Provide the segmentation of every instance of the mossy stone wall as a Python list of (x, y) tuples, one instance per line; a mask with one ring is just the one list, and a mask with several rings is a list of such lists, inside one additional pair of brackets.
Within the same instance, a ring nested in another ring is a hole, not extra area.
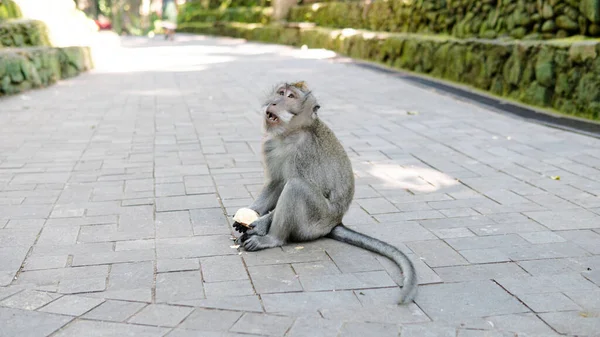
[(437, 36), (399, 33), (379, 33), (351, 30), (337, 30), (325, 28), (292, 28), (281, 25), (240, 24), (231, 23), (218, 25), (208, 24), (189, 24), (181, 26), (182, 31), (197, 33), (228, 36), (297, 46), (306, 45), (312, 48), (326, 48), (355, 58), (379, 62), (395, 68), (405, 69), (464, 84), (501, 96), (537, 106), (551, 108), (566, 114), (592, 119), (600, 119), (600, 42), (596, 40), (588, 41), (508, 41), (444, 38)]
[(509, 37), (519, 39), (539, 39), (562, 38), (575, 35), (600, 36), (600, 0), (416, 0), (412, 1), (398, 0), (375, 0), (371, 3), (348, 1), (319, 3), (294, 7), (287, 20), (296, 22), (307, 21), (325, 27), (365, 29), (379, 31), (445, 34), (463, 38), (468, 37), (494, 38), (501, 37)]
[(30, 47), (28, 48), (6, 48), (0, 49), (0, 96), (14, 94), (34, 88), (39, 88), (47, 86), (61, 79), (72, 77), (93, 67), (89, 49), (85, 47), (71, 47), (63, 48), (41, 47)]

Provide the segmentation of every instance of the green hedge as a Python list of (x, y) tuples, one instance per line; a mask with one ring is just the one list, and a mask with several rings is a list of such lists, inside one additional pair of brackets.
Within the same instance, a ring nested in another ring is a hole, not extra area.
[(89, 49), (86, 47), (69, 47), (63, 48), (41, 47), (30, 47), (28, 48), (8, 48), (0, 49), (0, 96), (5, 95), (14, 94), (34, 88), (44, 87), (56, 82), (57, 80), (74, 76), (93, 67)]
[(8, 19), (21, 18), (22, 14), (19, 7), (18, 6), (14, 1), (10, 0), (0, 0), (0, 21), (2, 21)]
[(223, 10), (215, 9), (217, 10), (206, 10), (202, 9), (193, 11), (181, 11), (178, 18), (179, 23), (192, 22), (208, 22), (225, 21), (251, 23), (261, 23), (265, 24), (269, 22), (272, 14), (272, 7), (241, 7), (239, 8), (230, 8)]
[(408, 70), (464, 84), (521, 102), (553, 109), (563, 113), (591, 119), (600, 119), (600, 40), (575, 41), (570, 39), (547, 41), (507, 41), (472, 39), (458, 39), (450, 37), (397, 33), (378, 33), (350, 30), (336, 30), (324, 28), (292, 28), (279, 25), (239, 24), (235, 23), (215, 25), (203, 23), (181, 25), (181, 31), (214, 35), (220, 35), (299, 46), (306, 45), (312, 48), (326, 48), (355, 58), (378, 62), (394, 67)]
[(46, 25), (41, 21), (25, 19), (16, 19), (14, 20), (8, 20), (0, 23), (0, 47), (14, 47), (37, 46), (50, 46)]
[(459, 37), (470, 37), (493, 38), (505, 36), (520, 39), (540, 39), (561, 38), (577, 35), (600, 36), (600, 0), (417, 0), (411, 1), (399, 0), (376, 0), (369, 4), (362, 2), (329, 2), (293, 7), (287, 20), (313, 22), (320, 26), (338, 28), (351, 28), (395, 32), (447, 34)]
[[(208, 0), (197, 0), (193, 1), (189, 1), (185, 3), (180, 7), (180, 11), (192, 11), (223, 8), (222, 7), (228, 8), (251, 7), (265, 7), (271, 5), (271, 0)], [(229, 3), (224, 3), (227, 1)]]

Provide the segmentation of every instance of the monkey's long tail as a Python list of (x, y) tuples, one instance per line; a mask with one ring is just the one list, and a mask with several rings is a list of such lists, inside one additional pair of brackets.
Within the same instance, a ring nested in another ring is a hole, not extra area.
[(346, 243), (377, 253), (390, 259), (399, 266), (403, 274), (403, 286), (401, 289), (400, 304), (409, 302), (413, 300), (417, 292), (417, 287), (418, 283), (414, 266), (410, 259), (401, 251), (395, 247), (387, 243), (345, 227), (343, 224), (339, 224), (326, 236), (332, 239)]

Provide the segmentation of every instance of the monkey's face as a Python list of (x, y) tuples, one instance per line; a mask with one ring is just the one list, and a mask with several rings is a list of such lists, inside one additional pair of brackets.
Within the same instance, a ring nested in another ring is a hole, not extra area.
[(319, 107), (314, 97), (303, 82), (288, 84), (287, 83), (277, 86), (269, 96), (264, 105), (264, 113), (265, 125), (268, 132), (279, 134), (300, 127), (310, 124)]

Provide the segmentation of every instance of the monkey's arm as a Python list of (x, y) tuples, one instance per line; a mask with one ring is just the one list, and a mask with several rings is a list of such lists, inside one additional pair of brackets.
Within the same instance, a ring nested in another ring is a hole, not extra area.
[(273, 181), (268, 181), (265, 185), (260, 193), (256, 199), (248, 208), (252, 209), (257, 212), (259, 216), (263, 216), (274, 209), (281, 194), (283, 187), (281, 183)]

